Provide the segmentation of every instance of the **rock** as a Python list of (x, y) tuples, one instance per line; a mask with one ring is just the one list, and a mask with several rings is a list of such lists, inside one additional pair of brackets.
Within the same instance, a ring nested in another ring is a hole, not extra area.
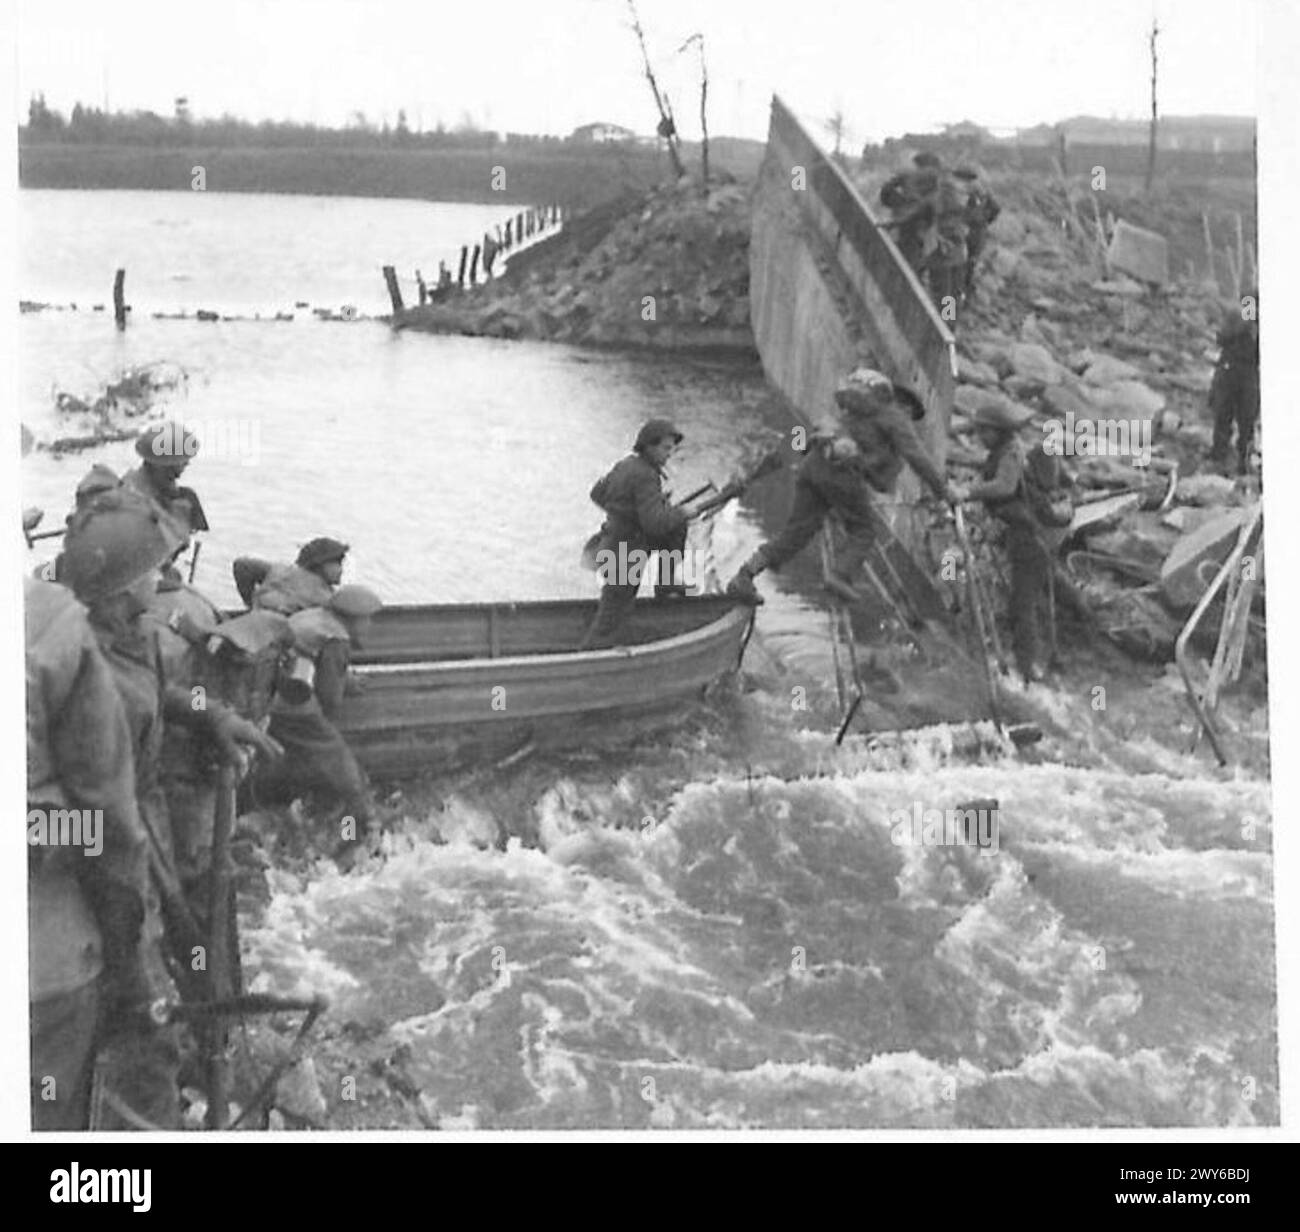
[(1092, 283), (1091, 289), (1104, 295), (1131, 298), (1140, 298), (1145, 292), (1143, 286), (1139, 283), (1127, 278), (1121, 278), (1114, 280), (1103, 280)]
[(313, 1060), (309, 1057), (290, 1067), (280, 1078), (276, 1086), (275, 1103), (283, 1112), (314, 1125), (324, 1125), (327, 1114), (327, 1106), (320, 1088)]
[(1007, 349), (1007, 356), (1015, 375), (1038, 381), (1044, 386), (1059, 384), (1066, 374), (1064, 369), (1052, 356), (1045, 346), (1033, 343), (1017, 342), (1011, 344)]
[(1165, 397), (1139, 381), (1121, 381), (1115, 384), (1096, 390), (1091, 399), (1096, 407), (1095, 416), (1101, 418), (1152, 420), (1165, 406)]
[(1121, 525), (1116, 529), (1089, 537), (1088, 546), (1092, 550), (1119, 556), (1150, 568), (1153, 575), (1161, 566), (1178, 539), (1178, 532), (1162, 525), (1158, 514), (1130, 510), (1124, 514)]
[(1076, 420), (1090, 418), (1094, 412), (1091, 403), (1086, 399), (1077, 383), (1071, 380), (1061, 384), (1048, 386), (1042, 391), (1041, 400), (1045, 409), (1054, 416), (1064, 419), (1067, 413), (1073, 414)]
[(972, 416), (980, 404), (987, 399), (989, 392), (986, 388), (968, 384), (961, 384), (954, 390), (954, 408), (968, 416)]
[(999, 381), (998, 373), (991, 365), (981, 360), (959, 355), (958, 360), (958, 381), (987, 388), (996, 386)]
[(1140, 379), (1142, 374), (1138, 368), (1123, 360), (1104, 354), (1094, 358), (1083, 372), (1083, 379), (1090, 384), (1106, 386), (1120, 381)]
[(1175, 609), (1186, 610), (1194, 606), (1235, 544), (1246, 513), (1241, 509), (1231, 509), (1218, 513), (1179, 539), (1162, 565), (1160, 581), (1163, 596)]
[(1224, 476), (1208, 473), (1180, 478), (1177, 490), (1177, 498), (1180, 503), (1205, 507), (1232, 505), (1237, 503), (1237, 497), (1234, 481)]
[(1007, 378), (1002, 384), (1002, 389), (1016, 401), (1031, 401), (1039, 397), (1044, 390), (1044, 383), (1040, 380), (1033, 378), (1013, 375)]
[(1004, 379), (1015, 371), (1008, 350), (1009, 340), (994, 340), (975, 342), (971, 348), (976, 357), (994, 369), (999, 379)]
[(1162, 524), (1172, 528), (1182, 534), (1188, 533), (1197, 529), (1206, 522), (1218, 515), (1218, 510), (1189, 505), (1175, 507), (1163, 516)]

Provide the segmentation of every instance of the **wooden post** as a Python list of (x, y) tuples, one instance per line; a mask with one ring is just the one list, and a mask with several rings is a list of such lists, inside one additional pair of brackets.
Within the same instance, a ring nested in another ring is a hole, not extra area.
[(1203, 210), (1202, 217), (1203, 233), (1209, 269), (1208, 274), (1208, 281), (1213, 281), (1218, 288), (1218, 280), (1215, 256), (1215, 249), (1212, 238), (1208, 216)]
[(383, 267), (383, 273), (389, 294), (393, 312), (398, 313), (404, 311), (404, 306), (400, 288), (394, 267), (389, 264)]
[(495, 228), (497, 248), (504, 246), (503, 230), (501, 224), (496, 224)]
[(115, 274), (113, 289), (114, 317), (117, 329), (124, 330), (126, 326), (127, 316), (127, 307), (125, 302), (124, 291), (125, 269), (118, 269)]
[(462, 246), (457, 281), (458, 285), (462, 288), (464, 287), (468, 256), (468, 250), (467, 246)]
[(524, 238), (524, 216), (522, 212), (516, 216), (516, 236), (518, 242), (522, 242)]
[(513, 227), (513, 219), (508, 219), (505, 225), (504, 236), (504, 246), (508, 251), (513, 245), (512, 231)]
[(477, 276), (477, 272), (481, 249), (479, 244), (475, 244), (470, 262), (469, 277), (470, 286), (476, 285)]
[(417, 282), (419, 301), (420, 306), (425, 306), (428, 299), (428, 292), (426, 283), (422, 276), (421, 272), (417, 267), (415, 274)]

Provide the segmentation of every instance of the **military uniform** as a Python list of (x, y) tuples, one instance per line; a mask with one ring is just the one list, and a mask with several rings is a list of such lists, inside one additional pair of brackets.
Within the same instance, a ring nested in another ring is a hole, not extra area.
[(810, 542), (832, 512), (842, 521), (848, 541), (836, 564), (843, 583), (853, 587), (859, 580), (863, 561), (875, 546), (881, 529), (875, 494), (892, 491), (906, 461), (936, 496), (946, 497), (948, 485), (918, 437), (909, 413), (894, 396), (892, 385), (883, 375), (868, 369), (857, 369), (837, 390), (837, 401), (869, 394), (873, 400), (867, 408), (860, 404), (847, 420), (848, 436), (814, 435), (796, 479), (794, 503), (784, 530), (754, 553), (728, 588), (732, 593), (749, 594), (754, 576), (768, 568), (779, 568)]
[[(1028, 493), (1031, 458), (1016, 431), (1029, 421), (1027, 412), (1003, 399), (991, 399), (976, 411), (975, 421), (1000, 430), (1001, 434), (982, 467), (981, 482), (971, 488), (968, 499), (983, 501), (990, 512), (1005, 524), (1005, 542), (1010, 570), (1009, 616), (1012, 627), (1013, 650), (1018, 669), (1027, 680), (1041, 677), (1042, 620), (1049, 596), (1055, 554), (1065, 530), (1046, 526), (1036, 514)], [(1059, 459), (1038, 449), (1034, 459), (1050, 477), (1036, 481), (1044, 488), (1059, 484)]]
[(261, 581), (255, 584), (252, 590), (252, 605), (254, 609), (272, 611), (287, 616), (306, 609), (326, 606), (334, 595), (334, 588), (316, 572), (296, 564), (271, 565)]
[(661, 550), (682, 553), (685, 549), (688, 519), (684, 510), (672, 506), (663, 489), (663, 471), (643, 454), (644, 444), (680, 435), (667, 421), (651, 421), (641, 430), (636, 449), (593, 485), (589, 497), (606, 513), (606, 521), (589, 547), (596, 555), (603, 581), (596, 617), (584, 640), (583, 648), (599, 648), (615, 645), (633, 613), (641, 577), (633, 566), (626, 577), (618, 576), (619, 562), (640, 560), (631, 554)]
[(1001, 212), (1001, 206), (987, 187), (973, 173), (969, 178), (964, 216), (966, 227), (966, 243), (967, 255), (962, 288), (964, 296), (970, 296), (974, 290), (975, 276), (979, 260), (986, 245), (990, 228)]
[(147, 884), (147, 840), (136, 808), (130, 729), (112, 676), (82, 607), (65, 588), (25, 578), (28, 808), (102, 809), (102, 852), (94, 857), (61, 848), (29, 846), (29, 982), (31, 1010), (31, 1116), (34, 1130), (87, 1129), (90, 1082), (101, 1009), (112, 1027), (139, 987), (137, 968)]
[(1230, 456), (1235, 427), (1238, 472), (1244, 475), (1248, 470), (1250, 451), (1260, 410), (1259, 361), (1259, 332), (1257, 319), (1245, 320), (1239, 307), (1228, 312), (1218, 332), (1220, 351), (1212, 380), (1209, 399), (1214, 421), (1211, 459), (1226, 465)]
[(367, 777), (334, 722), (341, 710), (347, 684), (351, 640), (347, 625), (332, 611), (322, 606), (297, 612), (288, 619), (295, 652), (314, 666), (311, 691), (301, 700), (292, 700), (281, 691), (271, 704), (269, 735), (283, 745), (287, 755), (275, 766), (264, 768), (256, 778), (258, 796), (271, 800), (286, 800), (309, 791), (321, 791), (337, 799), (361, 827), (374, 818), (374, 805)]

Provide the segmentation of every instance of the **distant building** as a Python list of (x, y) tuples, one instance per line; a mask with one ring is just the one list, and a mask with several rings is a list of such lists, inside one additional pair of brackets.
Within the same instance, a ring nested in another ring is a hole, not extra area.
[(569, 138), (570, 141), (581, 143), (600, 143), (635, 142), (639, 139), (634, 131), (619, 125), (602, 122), (597, 122), (584, 125), (574, 129)]

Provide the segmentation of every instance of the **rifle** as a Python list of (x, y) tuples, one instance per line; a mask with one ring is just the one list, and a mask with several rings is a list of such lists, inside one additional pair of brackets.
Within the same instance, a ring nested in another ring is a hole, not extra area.
[(692, 508), (689, 507), (692, 501), (714, 486), (711, 482), (679, 502), (678, 507), (686, 510), (689, 520), (694, 521), (706, 516), (743, 494), (752, 483), (779, 469), (784, 465), (780, 449), (770, 449), (758, 461), (711, 496)]

